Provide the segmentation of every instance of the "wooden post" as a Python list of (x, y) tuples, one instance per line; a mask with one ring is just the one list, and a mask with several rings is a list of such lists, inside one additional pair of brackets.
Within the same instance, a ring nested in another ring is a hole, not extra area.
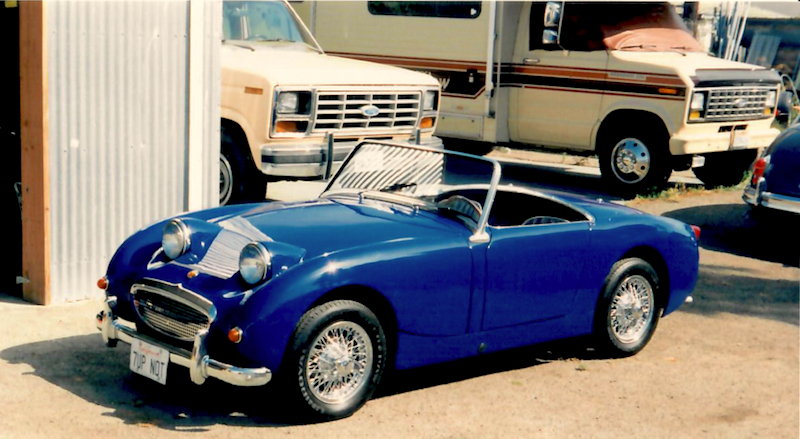
[(50, 226), (48, 128), (47, 40), (45, 26), (45, 4), (40, 1), (24, 1), (19, 3), (20, 39), (20, 116), (22, 156), (21, 161), (22, 201), (23, 274), (30, 282), (23, 286), (23, 298), (27, 301), (43, 305), (50, 304)]

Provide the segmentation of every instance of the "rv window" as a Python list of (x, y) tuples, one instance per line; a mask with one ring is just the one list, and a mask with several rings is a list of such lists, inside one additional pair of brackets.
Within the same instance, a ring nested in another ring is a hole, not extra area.
[(481, 12), (481, 2), (437, 1), (368, 1), (368, 9), (371, 14), (376, 15), (410, 16), (431, 17), (451, 18), (474, 19), (478, 17)]

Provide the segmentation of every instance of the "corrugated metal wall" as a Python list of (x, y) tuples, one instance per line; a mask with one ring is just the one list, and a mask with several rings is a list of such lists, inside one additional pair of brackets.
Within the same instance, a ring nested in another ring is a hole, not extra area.
[[(159, 219), (185, 210), (188, 136), (189, 20), (190, 3), (185, 1), (133, 1), (114, 2), (82, 1), (48, 2), (46, 6), (48, 42), (51, 233), (51, 291), (53, 303), (98, 297), (95, 281), (103, 275), (113, 252), (126, 237), (140, 228)], [(204, 205), (216, 205), (218, 197), (219, 99), (220, 81), (219, 52), (220, 6), (219, 2), (191, 2), (205, 9), (205, 54), (200, 62), (205, 72), (204, 112), (203, 167), (206, 177), (202, 183)]]

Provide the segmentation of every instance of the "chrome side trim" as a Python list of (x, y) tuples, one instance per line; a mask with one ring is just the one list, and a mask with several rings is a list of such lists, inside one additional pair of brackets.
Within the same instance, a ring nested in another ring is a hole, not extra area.
[(265, 385), (272, 379), (272, 372), (265, 367), (257, 368), (241, 368), (217, 361), (208, 356), (206, 349), (207, 330), (200, 331), (195, 337), (193, 347), (191, 352), (167, 344), (142, 335), (135, 330), (118, 322), (114, 312), (117, 300), (113, 295), (104, 300), (102, 311), (97, 316), (97, 325), (107, 346), (113, 347), (120, 341), (130, 344), (135, 340), (141, 340), (168, 350), (170, 354), (169, 358), (170, 362), (188, 368), (192, 382), (199, 385), (203, 384), (208, 377), (213, 377), (233, 385), (250, 387)]

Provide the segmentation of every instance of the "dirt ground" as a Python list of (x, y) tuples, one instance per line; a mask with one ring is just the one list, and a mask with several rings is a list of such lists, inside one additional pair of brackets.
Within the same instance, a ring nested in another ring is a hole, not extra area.
[(662, 320), (651, 343), (635, 357), (613, 360), (596, 358), (578, 343), (549, 344), (396, 374), (380, 389), (380, 395), (349, 419), (322, 424), (285, 426), (272, 412), (281, 399), (263, 389), (237, 389), (212, 381), (201, 387), (188, 383), (188, 375), (177, 366), (169, 369), (171, 385), (164, 387), (133, 375), (128, 369), (129, 348), (124, 344), (113, 350), (104, 347), (92, 319), (100, 304), (87, 302), (46, 307), (33, 306), (0, 293), (0, 438), (122, 437), (206, 437), (447, 438), (530, 438), (534, 437), (617, 438), (797, 438), (800, 434), (800, 307), (800, 245), (796, 218), (770, 221), (751, 219), (738, 191), (699, 192), (665, 200), (635, 200), (631, 204), (640, 209), (702, 226), (701, 271), (693, 302)]

